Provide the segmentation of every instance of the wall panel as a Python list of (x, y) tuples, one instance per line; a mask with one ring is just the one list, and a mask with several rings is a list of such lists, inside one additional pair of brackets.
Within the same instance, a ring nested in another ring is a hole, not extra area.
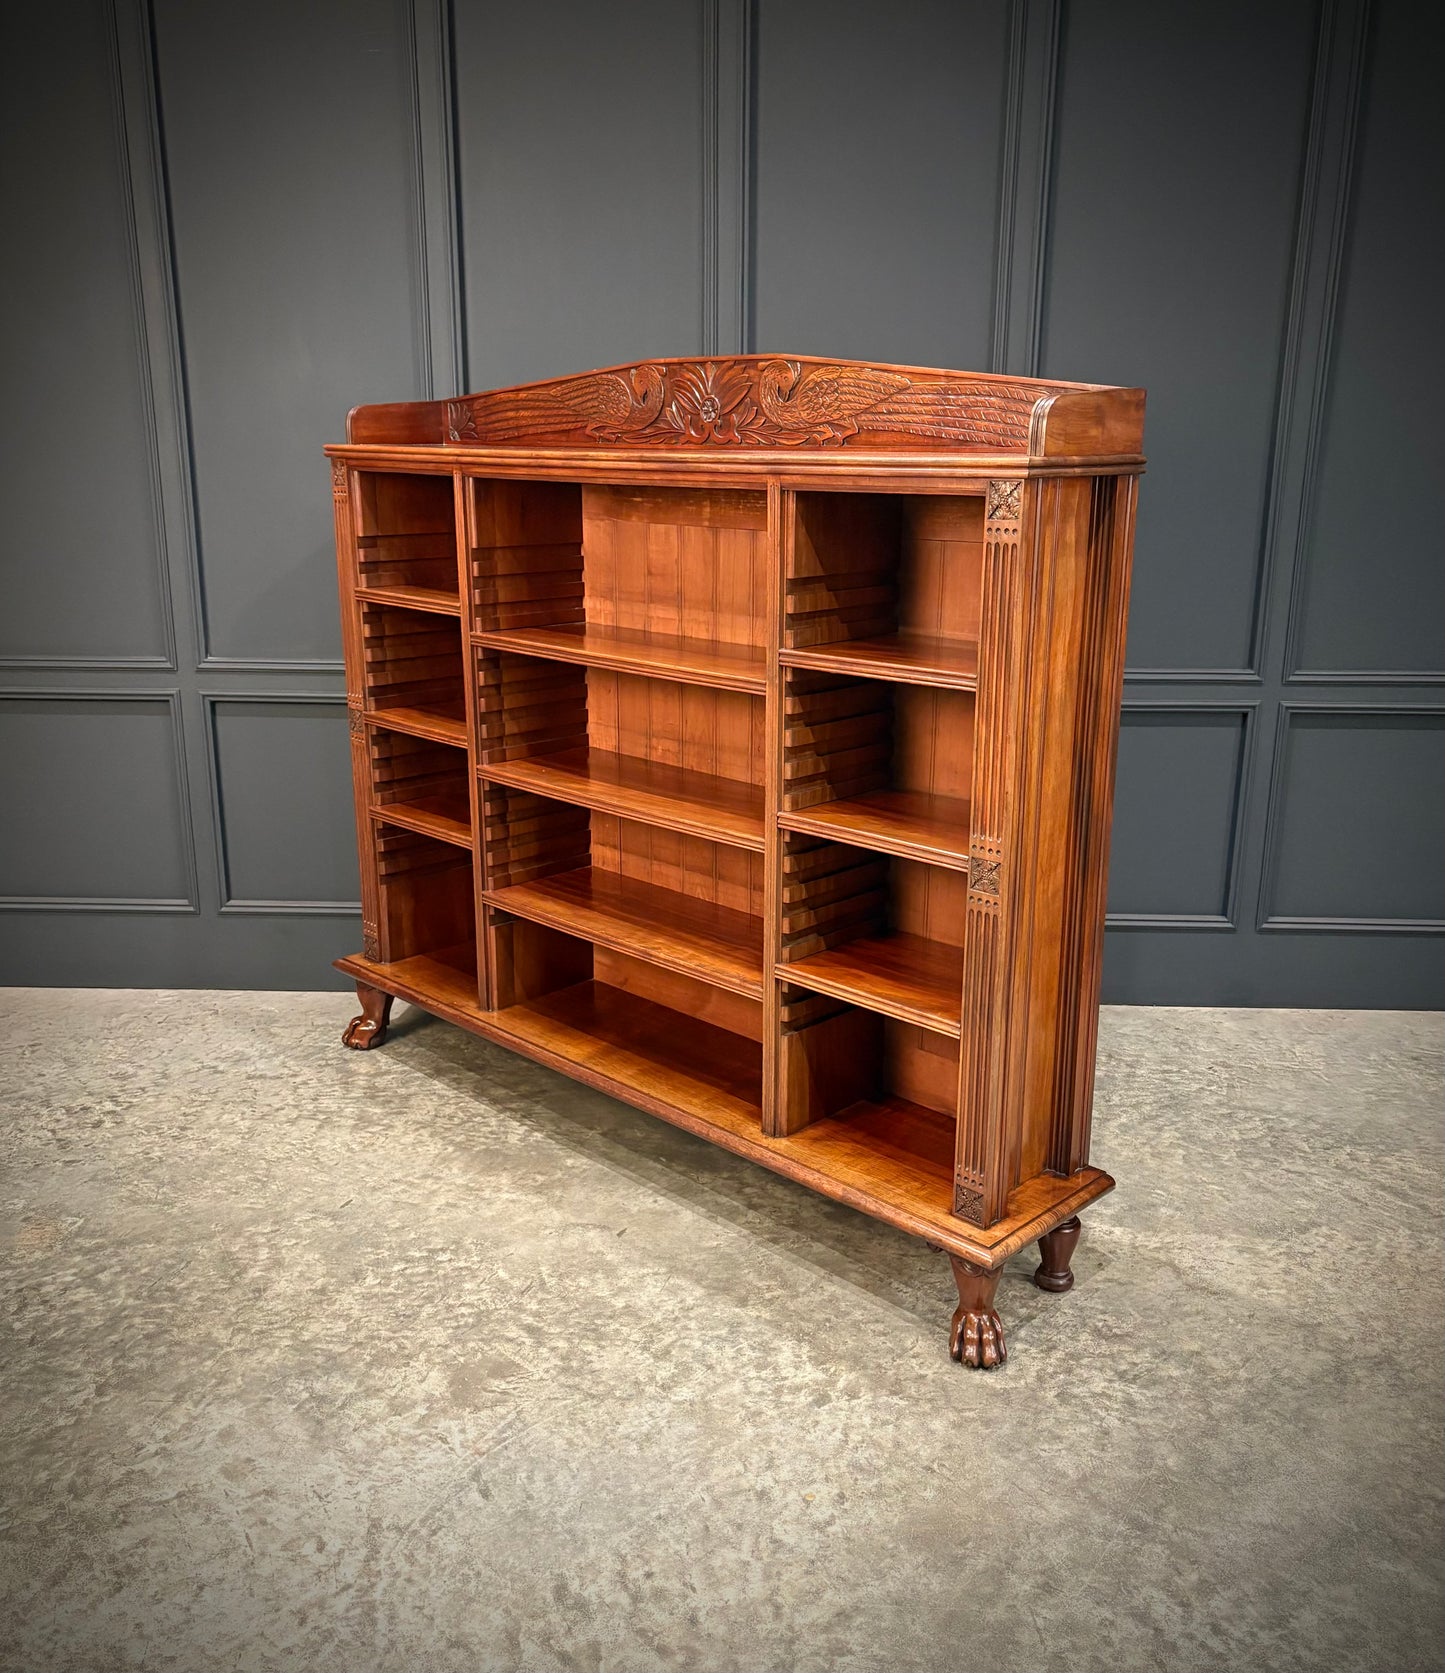
[(753, 345), (756, 349), (963, 367), (986, 367), (990, 362), (1007, 8), (987, 0), (906, 0), (885, 8), (856, 0), (762, 0), (757, 47), (756, 226), (753, 265)]
[(397, 0), (262, 0), (242, 6), (157, 0), (155, 17), (158, 76), (193, 454), (204, 656), (214, 665), (339, 665), (330, 514), (318, 450), (339, 434), (347, 408), (364, 400), (421, 396), (427, 374), (417, 326), (426, 298), (419, 280), (416, 145), (409, 8)]
[[(7, 328), (0, 343), (0, 499), (4, 506), (0, 665), (168, 667), (172, 660), (144, 343), (137, 285), (134, 217), (127, 188), (116, 42), (105, 0), (63, 0), (55, 5), (5, 8), (0, 56), (0, 221), (7, 233), (0, 288)], [(78, 495), (75, 476), (82, 451), (88, 490)]]
[(1438, 59), (1423, 51), (1407, 5), (1378, 8), (1370, 88), (1365, 104), (1312, 503), (1307, 506), (1309, 540), (1297, 580), (1296, 628), (1289, 666), (1316, 679), (1371, 680), (1445, 679), (1445, 562), (1440, 561), (1445, 514), (1445, 476), (1439, 461), (1438, 391), (1445, 386), (1445, 332), (1420, 325), (1432, 318), (1445, 287), (1445, 243), (1440, 214), (1424, 208), (1445, 202), (1445, 144), (1439, 131)]
[[(211, 736), (215, 827), (218, 832), (223, 911), (359, 911), (351, 789), (348, 711), (343, 699), (274, 697), (264, 699), (213, 697), (206, 702)], [(274, 787), (279, 783), (288, 787), (284, 809), (277, 808)]]
[(1110, 925), (1171, 925), (1184, 928), (1229, 927), (1232, 921), (1251, 714), (1248, 710), (1131, 707), (1124, 711), (1119, 750), (1117, 797), (1108, 906)]
[(1044, 375), (1147, 386), (1149, 474), (1141, 491), (1128, 648), (1129, 671), (1252, 669), (1257, 592), (1316, 27), (1310, 0), (1283, 0), (1263, 8), (1242, 0), (1186, 8), (1113, 0), (1067, 8), (1062, 43), (1041, 370)]
[(81, 909), (89, 907), (190, 911), (196, 897), (176, 700), (172, 695), (0, 693), (0, 761), (5, 762), (8, 816), (0, 820), (0, 904), (10, 907)]
[(456, 0), (455, 25), (459, 191), (470, 384), (481, 389), (650, 356), (683, 355), (701, 350), (703, 323), (703, 8), (693, 0), (631, 0), (626, 6), (598, 5), (589, 0), (537, 0), (526, 6), (493, 6), (478, 0)]
[(60, 1), (4, 11), (5, 291), (0, 487), (4, 489), (0, 829), (0, 981), (313, 987), (333, 980), (329, 958), (359, 943), (324, 441), (338, 438), (351, 403), (477, 388), (641, 357), (764, 348), (1146, 384), (1149, 408), (1105, 972), (1109, 1000), (1183, 1003), (1445, 1005), (1440, 747), (1441, 496), (1430, 402), (1440, 378), (1440, 141), (1424, 7), (1340, 0), (1174, 7), (1096, 0), (545, 0), (519, 7), (464, 0)]

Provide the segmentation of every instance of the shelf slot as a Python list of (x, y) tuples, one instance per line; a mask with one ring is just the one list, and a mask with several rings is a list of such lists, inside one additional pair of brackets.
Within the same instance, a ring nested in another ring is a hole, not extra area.
[(762, 922), (757, 917), (613, 872), (587, 867), (488, 892), (486, 898), (490, 905), (575, 936), (753, 998), (762, 996)]
[(729, 690), (760, 694), (766, 690), (766, 654), (759, 648), (713, 640), (579, 623), (572, 625), (537, 627), (490, 631), (473, 635), (480, 645), (560, 661)]
[(669, 766), (600, 749), (583, 748), (481, 765), (479, 775), (486, 780), (738, 847), (760, 850), (764, 847), (764, 795), (762, 787)]

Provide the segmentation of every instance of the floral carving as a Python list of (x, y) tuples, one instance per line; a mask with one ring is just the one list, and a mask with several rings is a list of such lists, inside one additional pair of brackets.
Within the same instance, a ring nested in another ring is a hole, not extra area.
[[(570, 444), (586, 441), (635, 446), (841, 446), (861, 434), (880, 447), (906, 445), (913, 437), (986, 450), (1026, 451), (1033, 406), (1046, 387), (1017, 381), (927, 375), (852, 363), (817, 363), (766, 357), (645, 363), (455, 400), (446, 406), (446, 439), (480, 446)], [(1000, 485), (1012, 492), (1015, 516), (1019, 483)]]
[(331, 463), (334, 498), (338, 500), (346, 500), (349, 491), (348, 474), (348, 467), (345, 461), (340, 459), (333, 459)]
[(449, 441), (458, 442), (478, 439), (474, 412), (470, 403), (465, 401), (448, 402), (446, 411)]
[(989, 521), (1016, 522), (1020, 516), (1022, 481), (989, 481), (988, 492), (987, 517)]
[(969, 862), (969, 889), (988, 896), (998, 897), (1000, 893), (1000, 877), (1001, 861), (983, 858), (971, 854)]

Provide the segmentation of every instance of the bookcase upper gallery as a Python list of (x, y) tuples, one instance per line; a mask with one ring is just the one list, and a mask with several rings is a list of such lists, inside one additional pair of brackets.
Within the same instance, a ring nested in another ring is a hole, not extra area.
[(950, 1349), (964, 1363), (992, 1367), (1006, 1356), (993, 1294), (1006, 1259), (1037, 1240), (1042, 1288), (1068, 1289), (1080, 1210), (1114, 1183), (1088, 1160), (1108, 849), (1144, 392), (970, 373), (769, 355), (649, 361), (450, 400), (359, 406), (331, 457), (363, 907), (364, 951), (338, 960), (363, 1003), (345, 1043), (378, 1046), (398, 996), (933, 1243), (949, 1255), (959, 1291)]

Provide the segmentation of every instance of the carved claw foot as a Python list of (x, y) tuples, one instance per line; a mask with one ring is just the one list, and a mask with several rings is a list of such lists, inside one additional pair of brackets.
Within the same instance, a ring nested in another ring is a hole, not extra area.
[(1007, 1355), (1001, 1320), (992, 1306), (1000, 1275), (972, 1265), (955, 1256), (949, 1256), (959, 1295), (959, 1305), (953, 1315), (949, 1350), (953, 1359), (974, 1368), (991, 1369), (1004, 1363)]
[(356, 989), (363, 1012), (349, 1022), (343, 1035), (343, 1044), (351, 1049), (360, 1050), (371, 1049), (384, 1043), (393, 1000), (392, 996), (359, 981)]
[(1039, 1240), (1041, 1263), (1034, 1275), (1034, 1283), (1040, 1288), (1051, 1293), (1062, 1293), (1072, 1288), (1074, 1281), (1070, 1263), (1081, 1232), (1081, 1223), (1076, 1216), (1063, 1222)]

